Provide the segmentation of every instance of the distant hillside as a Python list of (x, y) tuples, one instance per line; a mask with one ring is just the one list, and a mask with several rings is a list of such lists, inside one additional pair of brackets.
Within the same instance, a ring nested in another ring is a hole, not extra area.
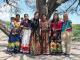
[(73, 29), (73, 35), (74, 39), (72, 40), (79, 41), (80, 41), (80, 24), (74, 24), (72, 25)]
[(74, 30), (80, 30), (80, 24), (74, 24), (72, 25), (73, 29)]

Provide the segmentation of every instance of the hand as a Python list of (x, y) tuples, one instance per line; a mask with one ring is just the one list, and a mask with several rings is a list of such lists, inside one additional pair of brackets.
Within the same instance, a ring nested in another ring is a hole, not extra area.
[(39, 32), (40, 36), (41, 34), (41, 29)]
[(56, 37), (56, 33), (54, 33), (53, 36)]
[(23, 27), (23, 25), (19, 26), (22, 27)]
[(49, 31), (49, 36), (51, 36), (51, 31)]

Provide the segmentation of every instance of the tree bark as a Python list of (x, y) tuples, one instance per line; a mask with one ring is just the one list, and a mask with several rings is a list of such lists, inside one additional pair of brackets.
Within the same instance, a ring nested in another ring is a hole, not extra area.
[(42, 14), (48, 15), (47, 16), (48, 20), (49, 19), (54, 11), (55, 11), (58, 6), (60, 6), (60, 4), (65, 2), (69, 0), (61, 0), (60, 3), (57, 3), (58, 0), (48, 0), (46, 3), (46, 0), (36, 0), (36, 3), (37, 11), (39, 11), (40, 15), (41, 18)]
[(4, 22), (0, 21), (0, 30), (6, 34), (8, 37), (10, 33), (9, 29), (4, 26), (3, 27), (3, 23)]
[(36, 0), (36, 4), (37, 10), (40, 14), (40, 18), (42, 14), (46, 14), (47, 13), (46, 8), (46, 0)]
[(0, 30), (3, 32), (9, 37), (9, 33), (11, 33), (9, 31), (2, 27), (0, 27)]
[(56, 1), (58, 0), (50, 0), (47, 2), (48, 6), (48, 16), (47, 14), (48, 18), (50, 18), (52, 14), (56, 9), (59, 5), (59, 3), (58, 5)]

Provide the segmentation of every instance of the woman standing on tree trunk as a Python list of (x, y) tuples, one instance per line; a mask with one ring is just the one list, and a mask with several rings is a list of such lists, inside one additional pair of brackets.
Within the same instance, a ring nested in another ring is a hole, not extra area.
[(48, 35), (49, 31), (49, 21), (47, 19), (46, 14), (45, 16), (43, 13), (42, 18), (40, 22), (40, 30), (41, 42), (40, 40), (41, 48), (41, 53), (44, 54), (49, 54), (49, 42), (48, 37), (49, 39), (49, 33)]
[(37, 55), (40, 54), (40, 45), (39, 32), (39, 13), (37, 11), (34, 15), (34, 18), (32, 20), (32, 25), (31, 23), (32, 28), (31, 41), (30, 43), (31, 47), (30, 48), (31, 54)]

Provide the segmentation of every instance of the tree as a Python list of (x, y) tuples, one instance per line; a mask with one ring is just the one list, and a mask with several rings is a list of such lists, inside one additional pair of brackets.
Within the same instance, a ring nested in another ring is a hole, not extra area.
[[(27, 2), (25, 3), (29, 5), (31, 1), (32, 1), (36, 1), (36, 5), (37, 11), (39, 11), (41, 17), (42, 14), (46, 14), (48, 18), (49, 19), (53, 13), (54, 12), (56, 11), (54, 10), (61, 10), (60, 13), (59, 11), (60, 14), (66, 12), (77, 12), (75, 13), (79, 14), (78, 11), (80, 11), (80, 0), (24, 0)], [(62, 8), (58, 9), (56, 8), (60, 8), (58, 7), (62, 6), (62, 3), (65, 7), (66, 5), (66, 8), (64, 7), (66, 10), (62, 10), (61, 9)], [(74, 7), (72, 6), (76, 4), (76, 3), (77, 1), (77, 3), (76, 7)], [(33, 3), (34, 2), (32, 2), (32, 3)], [(68, 4), (68, 5), (67, 6), (67, 4)], [(31, 6), (30, 5), (30, 7), (31, 7)], [(34, 7), (34, 6), (33, 5), (33, 7)]]
[[(10, 15), (20, 13), (21, 11), (21, 10), (17, 5), (19, 1), (20, 0), (4, 0), (5, 4), (1, 5), (0, 7), (5, 7), (10, 6), (11, 8), (9, 12), (10, 12)], [(8, 37), (10, 33), (10, 29), (7, 28), (5, 24), (7, 23), (4, 23), (4, 22), (0, 20), (0, 30), (2, 30)], [(1, 10), (1, 12), (2, 12), (2, 11)]]
[(5, 5), (9, 5), (11, 8), (10, 12), (11, 12), (12, 15), (13, 13), (16, 14), (21, 12), (21, 10), (18, 6), (18, 2), (21, 0), (5, 0), (3, 1), (7, 4)]
[[(27, 6), (28, 5), (33, 9), (34, 9), (36, 5), (36, 10), (40, 13), (40, 17), (43, 15), (41, 14), (46, 14), (48, 18), (49, 19), (53, 13), (54, 12), (57, 10), (59, 10), (58, 14), (59, 13), (70, 12), (77, 12), (75, 13), (79, 14), (78, 11), (80, 11), (79, 7), (80, 9), (80, 0), (25, 0)], [(5, 0), (7, 1), (5, 2), (11, 6), (15, 7), (16, 9), (16, 7), (12, 5), (12, 3), (16, 2), (14, 3), (16, 3), (17, 0)], [(62, 6), (63, 3), (64, 5), (65, 10), (61, 9), (60, 6)], [(77, 1), (77, 3), (76, 7), (74, 7), (72, 6), (76, 3)], [(30, 5), (34, 2), (36, 2), (36, 4)], [(10, 3), (8, 2), (12, 1), (10, 5)], [(19, 11), (18, 9), (17, 11)], [(21, 0), (18, 0), (19, 1)], [(8, 35), (8, 34), (7, 33), (7, 35)]]
[[(46, 14), (48, 18), (50, 18), (53, 12), (60, 6), (62, 6), (60, 5), (69, 1), (71, 0), (69, 0), (36, 0), (36, 3), (37, 9), (40, 13), (40, 15), (45, 14)], [(78, 3), (76, 7), (75, 6), (77, 12), (78, 7), (80, 4), (80, 0), (72, 0), (70, 1), (72, 1), (71, 5), (66, 5), (69, 6), (64, 12), (68, 11), (77, 1)], [(73, 8), (73, 10), (74, 10), (74, 9)]]
[(4, 32), (8, 37), (10, 33), (10, 30), (6, 27), (6, 23), (5, 22), (0, 20), (0, 30)]

